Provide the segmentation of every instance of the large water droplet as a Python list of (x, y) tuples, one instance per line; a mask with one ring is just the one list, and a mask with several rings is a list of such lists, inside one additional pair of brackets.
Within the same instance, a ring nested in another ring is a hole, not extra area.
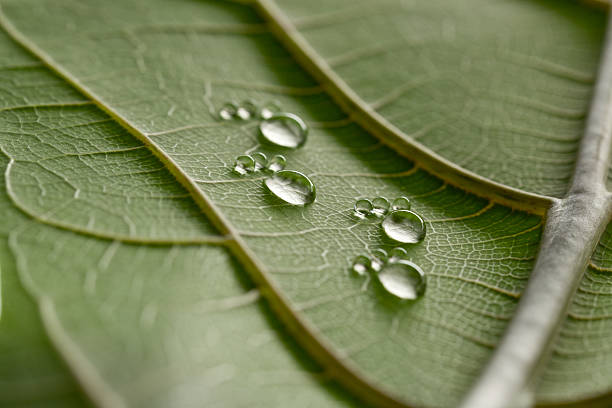
[(382, 285), (388, 292), (401, 299), (408, 300), (415, 300), (423, 295), (426, 287), (424, 273), (420, 267), (412, 262), (407, 260), (399, 260), (397, 261), (388, 263), (377, 275), (378, 279)]
[(367, 256), (361, 255), (355, 258), (352, 265), (352, 270), (356, 273), (361, 276), (365, 275), (369, 270), (371, 266), (371, 262), (369, 258)]
[(364, 219), (369, 215), (373, 208), (373, 205), (369, 200), (365, 199), (360, 199), (355, 202), (354, 207), (354, 214), (357, 218)]
[(391, 205), (391, 209), (394, 211), (399, 210), (408, 210), (411, 208), (411, 204), (410, 200), (406, 197), (400, 197), (395, 199), (394, 199)]
[(420, 242), (424, 239), (426, 231), (425, 224), (422, 218), (417, 214), (408, 210), (400, 210), (392, 212), (386, 216), (382, 223), (383, 230), (388, 237), (396, 241), (403, 243), (412, 243), (412, 244)]
[(267, 169), (271, 172), (276, 172), (280, 171), (284, 169), (286, 164), (286, 159), (284, 156), (280, 155), (275, 155), (275, 156), (271, 158), (267, 165)]
[(264, 180), (264, 184), (271, 193), (280, 199), (292, 205), (306, 205), (314, 202), (316, 195), (316, 190), (314, 185), (308, 177), (299, 172), (291, 170), (284, 170), (276, 173), (269, 178)]
[(385, 250), (381, 249), (377, 249), (373, 251), (372, 252), (371, 268), (375, 271), (380, 271), (388, 261), (389, 260), (389, 256), (387, 252)]
[(373, 209), (371, 213), (376, 216), (378, 217), (382, 217), (383, 216), (387, 213), (390, 206), (389, 202), (386, 198), (382, 197), (376, 197), (376, 198), (372, 200)]
[(254, 159), (250, 156), (246, 155), (242, 155), (237, 157), (234, 166), (233, 171), (240, 175), (245, 175), (246, 173), (255, 171), (255, 163)]
[(238, 108), (237, 104), (236, 104), (232, 102), (229, 102), (224, 104), (221, 108), (218, 113), (220, 119), (223, 120), (230, 120), (234, 118), (237, 113)]
[(279, 103), (275, 101), (274, 101), (266, 103), (262, 106), (259, 112), (259, 116), (263, 119), (268, 119), (272, 116), (277, 112), (279, 112), (281, 108)]
[(255, 166), (254, 171), (258, 171), (266, 167), (268, 163), (268, 161), (267, 157), (264, 153), (258, 152), (255, 153), (251, 155), (255, 163)]
[(304, 121), (296, 115), (289, 113), (276, 113), (261, 122), (259, 128), (262, 135), (267, 141), (277, 146), (294, 149), (303, 145), (306, 141), (308, 129)]

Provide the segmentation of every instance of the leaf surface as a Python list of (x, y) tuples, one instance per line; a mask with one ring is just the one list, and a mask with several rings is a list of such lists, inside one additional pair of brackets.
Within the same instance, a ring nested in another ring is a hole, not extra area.
[[(108, 6), (92, 1), (4, 1), (5, 25), (23, 44), (109, 115), (89, 106), (7, 111), (3, 126), (11, 130), (0, 143), (9, 162), (6, 180), (12, 203), (34, 220), (10, 235), (12, 254), (17, 258), (21, 280), (38, 301), (44, 319), (54, 322), (50, 337), (86, 391), (98, 403), (112, 405), (115, 398), (136, 405), (200, 402), (202, 389), (214, 386), (211, 403), (249, 396), (263, 407), (283, 403), (268, 398), (294, 395), (286, 384), (267, 392), (257, 383), (237, 396), (234, 390), (256, 377), (275, 378), (254, 370), (265, 363), (295, 372), (296, 349), (285, 350), (275, 336), (269, 348), (247, 359), (243, 338), (271, 324), (256, 304), (231, 310), (231, 318), (220, 316), (214, 299), (227, 299), (230, 305), (255, 295), (235, 278), (244, 273), (218, 244), (225, 244), (257, 280), (288, 326), (297, 325), (308, 335), (298, 340), (354, 390), (361, 384), (364, 394), (374, 391), (419, 406), (454, 406), (484, 366), (512, 314), (533, 264), (540, 235), (541, 218), (500, 205), (451, 186), (398, 155), (351, 121), (284, 49), (249, 6), (212, 2), (129, 1)], [(259, 177), (238, 178), (230, 172), (235, 157), (247, 151), (275, 152), (259, 142), (255, 123), (218, 122), (214, 113), (225, 101), (251, 98), (262, 101), (277, 99), (286, 110), (302, 115), (312, 128), (306, 147), (287, 154), (289, 167), (307, 173), (317, 185), (317, 203), (305, 208), (291, 208), (266, 196)], [(427, 219), (428, 236), (423, 244), (409, 249), (410, 257), (428, 272), (426, 297), (409, 306), (391, 299), (374, 281), (368, 285), (350, 275), (348, 268), (354, 256), (393, 246), (374, 223), (356, 223), (351, 210), (356, 198), (410, 196), (414, 209)], [(500, 181), (542, 193), (561, 194), (571, 171), (574, 150), (590, 92), (590, 83), (543, 73), (537, 83), (560, 92), (568, 105), (561, 115), (503, 100), (496, 109), (529, 118), (528, 123), (551, 123), (572, 141), (551, 144), (553, 160), (532, 172), (519, 162)], [(307, 372), (294, 374), (305, 405), (338, 404)], [(595, 69), (597, 33), (587, 33), (583, 72)], [(228, 355), (216, 353), (214, 336), (237, 340), (224, 342)], [(222, 236), (202, 217), (195, 201), (215, 225), (227, 228)], [(494, 179), (491, 162), (473, 170)], [(435, 83), (424, 98), (432, 98), (447, 86)], [(201, 307), (210, 312), (203, 321), (190, 317)], [(210, 264), (213, 276), (197, 275), (202, 264)], [(462, 135), (484, 125), (465, 122)], [(202, 349), (202, 337), (213, 336), (212, 347)], [(562, 175), (550, 183), (543, 174), (553, 171)], [(228, 383), (210, 385), (211, 378), (228, 377)], [(568, 400), (587, 391), (575, 386)], [(164, 357), (177, 363), (177, 367), (164, 367)], [(211, 327), (221, 327), (221, 334), (207, 334)], [(126, 388), (125, 380), (137, 377), (139, 381)], [(70, 257), (76, 247), (86, 256)], [(524, 147), (528, 139), (515, 138), (516, 144)], [(53, 281), (68, 270), (64, 283)], [(453, 104), (442, 106), (444, 112), (453, 111)], [(85, 312), (92, 324), (82, 325)], [(552, 380), (549, 390), (561, 384)], [(166, 340), (161, 347), (153, 338)]]

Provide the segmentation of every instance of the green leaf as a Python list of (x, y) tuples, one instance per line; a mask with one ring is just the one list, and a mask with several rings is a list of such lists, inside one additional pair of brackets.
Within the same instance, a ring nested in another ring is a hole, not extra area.
[[(442, 5), (428, 3), (409, 21), (440, 22), (442, 38), (455, 30), (456, 46), (425, 38), (419, 63), (407, 53), (399, 64), (345, 65), (346, 70), (326, 78), (310, 48), (267, 1), (257, 4), (273, 30), (248, 5), (192, 1), (56, 2), (27, 0), (3, 2), (3, 27), (49, 68), (43, 68), (7, 42), (6, 93), (0, 113), (0, 146), (4, 156), (6, 196), (0, 206), (15, 221), (4, 230), (17, 266), (3, 256), (3, 282), (19, 281), (38, 304), (45, 332), (69, 369), (62, 368), (47, 345), (43, 352), (58, 379), (70, 373), (93, 402), (102, 406), (189, 406), (194, 405), (329, 406), (353, 403), (326, 380), (332, 377), (357, 396), (380, 405), (455, 406), (476, 379), (502, 337), (534, 265), (544, 212), (550, 203), (563, 203), (538, 194), (563, 195), (570, 177), (590, 95), (603, 24), (600, 15), (570, 4), (507, 2)], [(303, 209), (284, 205), (267, 195), (258, 176), (239, 178), (230, 172), (236, 156), (257, 149), (273, 154), (273, 149), (260, 144), (254, 122), (219, 122), (215, 111), (226, 101), (250, 99), (261, 101), (278, 100), (285, 110), (299, 114), (312, 127), (306, 147), (287, 154), (289, 168), (306, 173), (317, 186), (317, 202)], [(423, 244), (407, 248), (411, 258), (427, 272), (427, 295), (411, 305), (393, 300), (376, 282), (367, 283), (350, 275), (349, 267), (354, 256), (393, 246), (374, 223), (357, 223), (351, 212), (356, 198), (409, 196), (427, 222), (428, 234)], [(317, 3), (281, 4), (311, 32), (306, 38), (327, 58), (361, 61), (360, 51), (344, 55), (355, 41), (366, 47), (373, 42), (386, 45), (403, 16), (392, 1), (374, 9), (369, 42), (347, 34), (364, 12), (332, 4), (327, 16), (308, 17)], [(569, 318), (558, 344), (570, 344), (578, 359), (556, 352), (538, 398), (567, 401), (607, 391), (610, 377), (600, 351), (589, 355), (575, 338), (592, 339)], [(575, 367), (586, 367), (598, 357), (598, 379), (567, 386)], [(424, 81), (416, 99), (390, 90), (414, 76), (418, 68)], [(463, 59), (468, 59), (468, 71), (430, 78), (430, 62), (449, 68)], [(325, 376), (293, 343), (275, 319), (281, 319), (297, 342), (326, 370)], [(528, 72), (533, 83), (526, 98), (514, 97)], [(360, 100), (379, 101), (388, 94), (388, 104), (377, 113)], [(13, 307), (27, 311), (32, 327), (38, 327), (31, 305), (24, 300)], [(601, 319), (594, 339), (605, 339), (606, 320)], [(502, 142), (512, 135), (514, 160)], [(43, 344), (46, 340), (40, 329), (29, 337)], [(423, 131), (423, 146), (407, 138)], [(586, 288), (583, 302), (600, 302)], [(483, 63), (498, 48), (500, 61)], [(506, 27), (495, 20), (497, 15), (512, 20)], [(295, 55), (301, 67), (279, 42), (279, 37)], [(3, 302), (3, 322), (12, 303)], [(391, 26), (377, 13), (397, 19)], [(594, 290), (606, 291), (602, 277)], [(538, 156), (523, 161), (525, 150)], [(66, 379), (72, 398), (80, 398)], [(562, 314), (543, 319), (556, 323)], [(532, 47), (531, 35), (542, 42)], [(524, 32), (513, 28), (524, 21)], [(547, 31), (542, 20), (556, 27)], [(570, 13), (577, 23), (566, 22)]]

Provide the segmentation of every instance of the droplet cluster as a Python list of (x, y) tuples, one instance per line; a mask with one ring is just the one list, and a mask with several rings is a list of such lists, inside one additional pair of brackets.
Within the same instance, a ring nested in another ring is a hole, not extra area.
[(280, 104), (276, 101), (272, 101), (261, 104), (249, 99), (240, 103), (232, 102), (228, 102), (224, 103), (217, 113), (219, 119), (224, 121), (235, 120), (240, 120), (244, 121), (256, 119), (267, 119), (272, 116), (275, 112), (279, 112), (281, 109)]
[(237, 157), (233, 169), (234, 173), (241, 175), (245, 175), (248, 173), (254, 173), (262, 171), (273, 173), (278, 172), (284, 169), (286, 164), (286, 158), (281, 155), (275, 155), (269, 159), (267, 157), (263, 152), (257, 152), (249, 155), (241, 155)]
[[(225, 121), (234, 120), (245, 121), (259, 119), (258, 129), (262, 142), (274, 149), (298, 149), (306, 143), (309, 129), (305, 122), (296, 114), (281, 111), (281, 106), (276, 101), (259, 104), (251, 100), (246, 100), (240, 103), (230, 102), (225, 103), (218, 112), (218, 118)], [(373, 276), (387, 292), (401, 300), (414, 300), (422, 296), (425, 290), (425, 274), (421, 268), (408, 259), (408, 252), (403, 247), (397, 247), (388, 252), (382, 249), (376, 249), (368, 255), (359, 255), (354, 259), (351, 269), (355, 275), (368, 278), (367, 283)], [(263, 172), (269, 174), (263, 181), (264, 188), (275, 197), (290, 205), (303, 206), (314, 202), (316, 197), (316, 188), (310, 179), (302, 173), (294, 170), (285, 170), (287, 159), (282, 154), (275, 154), (269, 158), (262, 151), (237, 156), (232, 172), (241, 176), (251, 173)], [(371, 219), (380, 220), (383, 231), (388, 238), (401, 244), (417, 244), (425, 238), (425, 223), (419, 215), (411, 210), (411, 199), (402, 196), (392, 200), (379, 196), (371, 199), (362, 198), (355, 202), (353, 215), (360, 220)]]
[(385, 197), (380, 196), (371, 200), (367, 199), (360, 199), (355, 202), (354, 207), (354, 216), (359, 219), (364, 219), (367, 217), (372, 217), (383, 218), (389, 211), (404, 210), (409, 210), (411, 206), (410, 200), (406, 197), (400, 197), (395, 199), (391, 202)]
[[(388, 253), (382, 249), (378, 249), (372, 252), (370, 256), (360, 255), (355, 258), (351, 267), (352, 271), (359, 276), (374, 275), (384, 289), (398, 298), (406, 300), (413, 300), (423, 295), (425, 288), (425, 275), (421, 268), (408, 259), (408, 252), (403, 247), (396, 247)], [(380, 196), (371, 200), (365, 199), (358, 199), (354, 205), (354, 216), (360, 220), (370, 217), (376, 219), (382, 219), (381, 226), (386, 236), (393, 241), (403, 244), (416, 244), (423, 241), (426, 231), (425, 222), (417, 213), (410, 210), (411, 206), (410, 198), (401, 196), (390, 201), (386, 198)]]

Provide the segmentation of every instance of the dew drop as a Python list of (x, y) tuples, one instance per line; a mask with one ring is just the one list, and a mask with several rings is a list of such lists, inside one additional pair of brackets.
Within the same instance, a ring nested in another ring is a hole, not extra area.
[(272, 172), (278, 172), (284, 169), (286, 164), (286, 159), (284, 156), (280, 155), (274, 155), (270, 160), (267, 165), (266, 169)]
[(406, 197), (400, 197), (395, 199), (394, 199), (391, 205), (391, 210), (395, 211), (398, 210), (408, 210), (411, 208), (411, 204), (410, 200)]
[(388, 263), (377, 275), (378, 280), (387, 291), (398, 298), (406, 300), (413, 300), (417, 299), (423, 295), (425, 291), (426, 283), (424, 273), (420, 267), (412, 262), (407, 260), (400, 260)]
[(394, 262), (401, 259), (405, 259), (409, 256), (407, 252), (404, 248), (398, 247), (392, 249), (389, 253), (390, 261)]
[(376, 197), (376, 198), (372, 200), (373, 209), (371, 213), (376, 216), (378, 217), (382, 217), (383, 216), (388, 212), (390, 205), (389, 201), (386, 198), (382, 197)]
[(234, 165), (233, 171), (240, 175), (245, 175), (246, 173), (255, 171), (255, 160), (250, 156), (246, 155), (242, 155), (237, 157)]
[(264, 153), (258, 152), (254, 153), (251, 157), (252, 157), (254, 161), (254, 171), (258, 171), (266, 167), (268, 163), (268, 161), (267, 157)]
[(260, 123), (259, 128), (262, 135), (268, 142), (277, 146), (294, 149), (302, 146), (306, 141), (308, 129), (304, 121), (296, 115), (289, 113), (276, 113), (265, 119)]
[(360, 199), (355, 202), (354, 207), (354, 215), (358, 218), (363, 219), (367, 218), (365, 217), (370, 214), (373, 208), (373, 203), (366, 199)]
[(385, 265), (388, 261), (389, 260), (389, 256), (387, 252), (385, 250), (381, 249), (377, 249), (372, 252), (371, 268), (375, 271), (380, 271)]
[(351, 269), (357, 274), (361, 276), (364, 276), (369, 270), (371, 266), (371, 260), (367, 256), (361, 255), (355, 258), (352, 265)]
[(259, 116), (263, 119), (268, 119), (273, 116), (276, 112), (279, 112), (281, 108), (279, 103), (275, 101), (271, 101), (273, 102), (269, 102), (262, 106), (259, 112)]
[(314, 185), (308, 177), (299, 172), (291, 170), (283, 170), (276, 173), (269, 178), (264, 180), (264, 184), (271, 193), (280, 199), (292, 205), (306, 205), (314, 202), (316, 195), (316, 190)]
[(235, 117), (237, 113), (238, 107), (235, 103), (231, 102), (229, 102), (224, 104), (221, 108), (218, 113), (220, 119), (223, 120), (230, 120), (234, 118)]
[(383, 230), (388, 237), (396, 241), (403, 243), (419, 243), (424, 239), (426, 231), (425, 223), (419, 215), (409, 210), (398, 210), (392, 212), (386, 216), (382, 223)]
[(248, 120), (252, 118), (256, 115), (257, 111), (257, 107), (255, 103), (250, 100), (246, 100), (241, 103), (238, 107), (236, 111), (236, 117), (243, 120)]

